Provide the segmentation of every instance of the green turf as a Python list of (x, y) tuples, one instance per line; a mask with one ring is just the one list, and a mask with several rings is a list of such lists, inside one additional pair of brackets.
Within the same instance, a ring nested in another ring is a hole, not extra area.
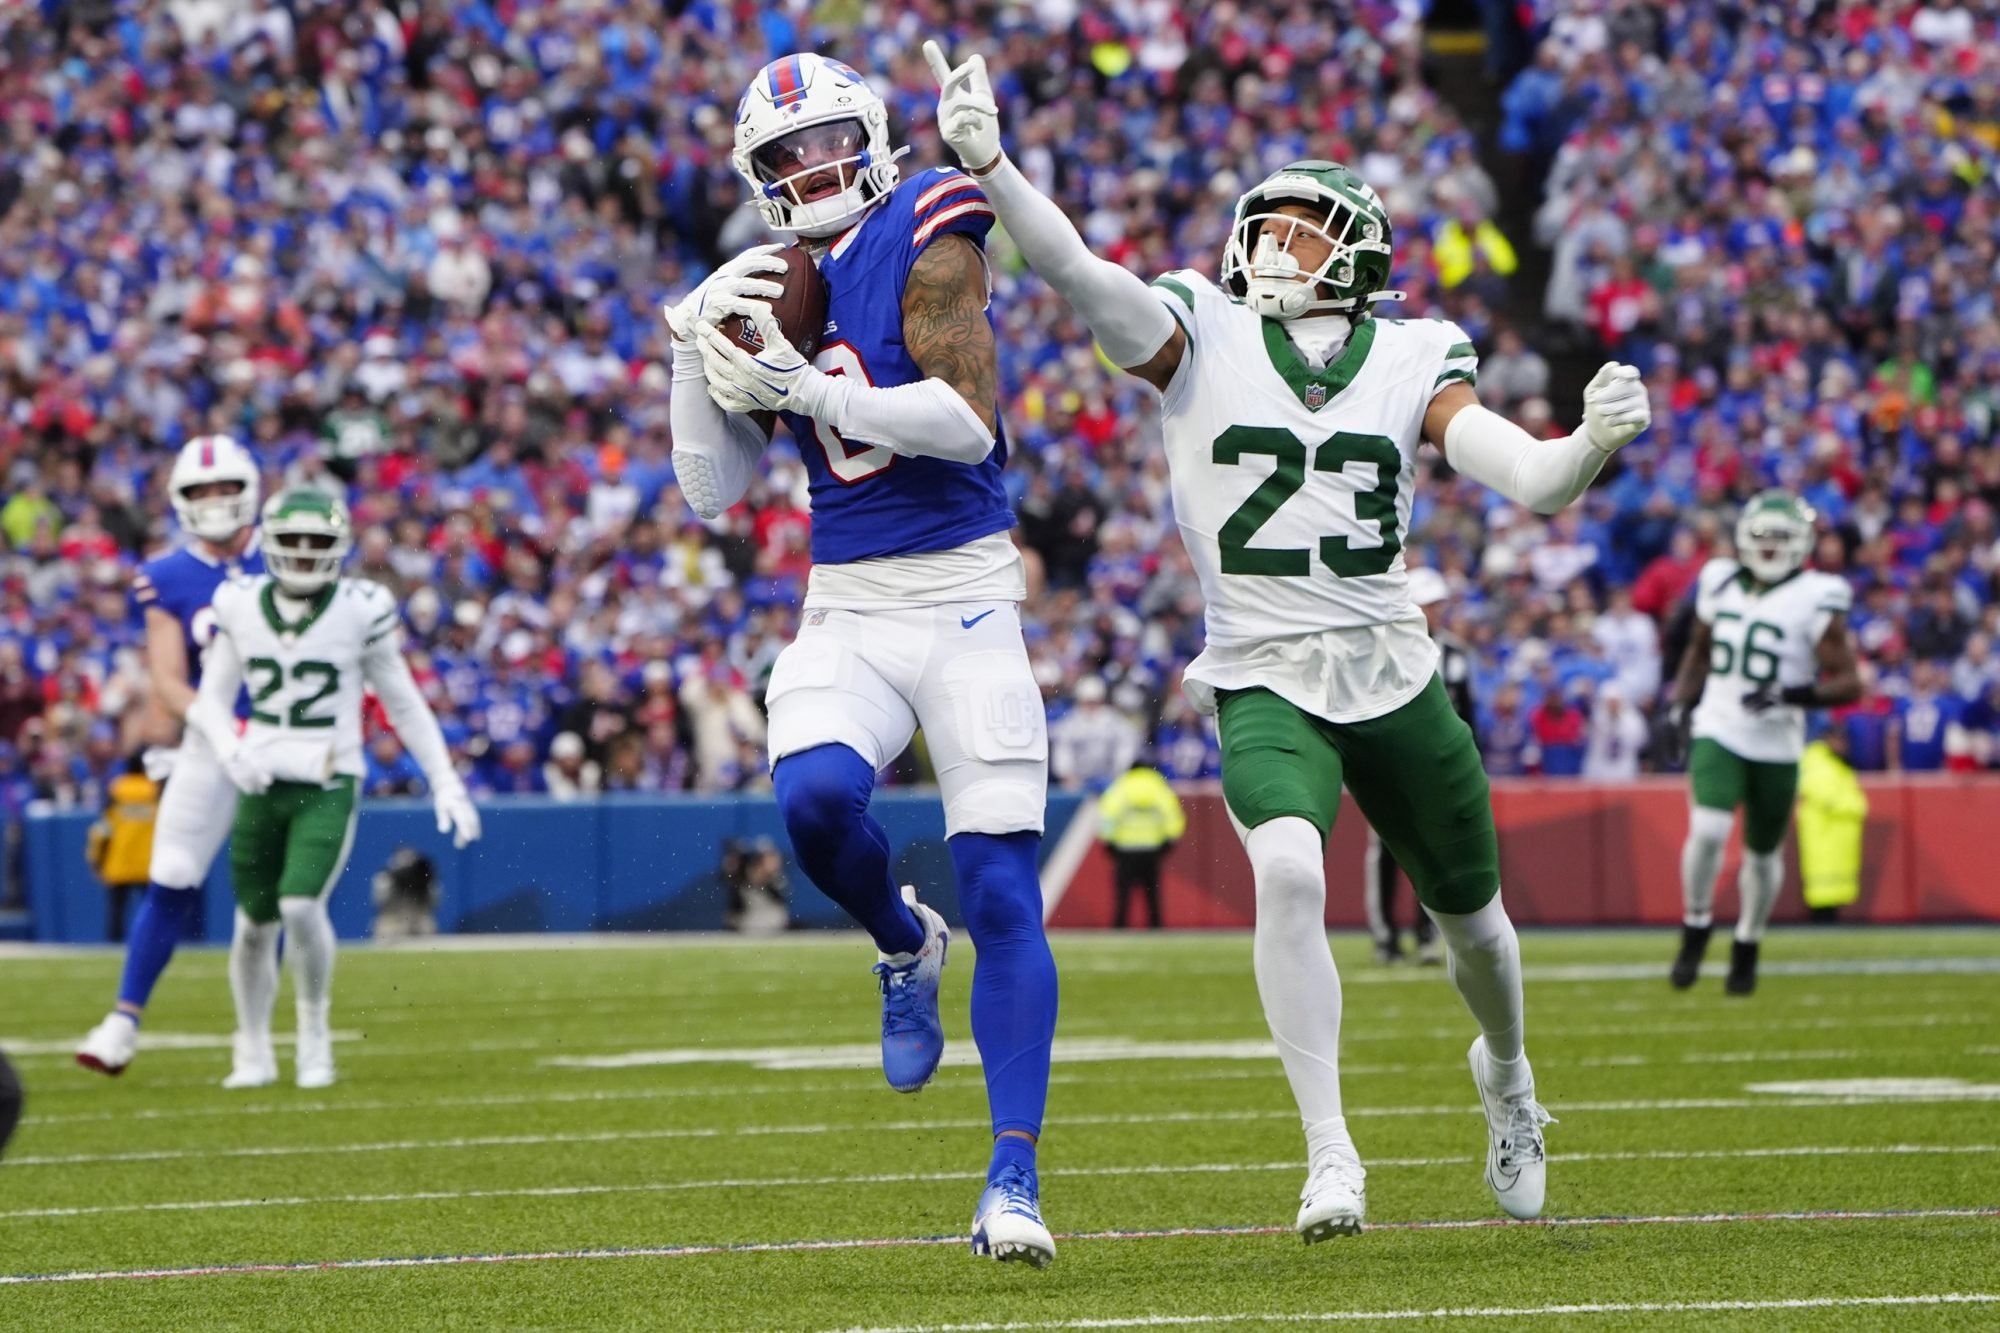
[[(973, 1260), (961, 1239), (979, 1188), (987, 1137), (978, 1069), (950, 1065), (920, 1097), (894, 1095), (866, 1063), (779, 1069), (741, 1059), (589, 1069), (550, 1061), (652, 1050), (870, 1046), (876, 1019), (868, 947), (849, 936), (780, 942), (679, 941), (635, 947), (343, 953), (335, 1003), (341, 1082), (328, 1091), (221, 1092), (226, 1047), (173, 1048), (175, 1036), (225, 1040), (231, 1017), (222, 953), (196, 950), (177, 960), (147, 1020), (156, 1045), (117, 1081), (79, 1071), (63, 1050), (98, 1015), (118, 972), (111, 952), (18, 954), (0, 961), (0, 1031), (29, 1085), (29, 1116), (0, 1170), (0, 1275), (434, 1256), (950, 1237), (939, 1244), (0, 1285), (0, 1328), (825, 1328), (1238, 1318), (1222, 1327), (1256, 1327), (1258, 1315), (2000, 1293), (2000, 1218), (1943, 1216), (1412, 1230), (1393, 1224), (1493, 1218), (1477, 1162), (1485, 1140), (1463, 1054), (1474, 1031), (1441, 972), (1374, 968), (1356, 937), (1335, 940), (1346, 983), (1345, 1087), (1351, 1126), (1370, 1171), (1370, 1232), (1306, 1250), (1289, 1233), (1068, 1239), (1046, 1273)], [(1726, 999), (1715, 975), (1685, 995), (1664, 984), (1672, 933), (1535, 933), (1524, 941), (1538, 1089), (1554, 1115), (1549, 1214), (1557, 1219), (2000, 1208), (2000, 932), (1787, 930), (1765, 946), (1772, 969), (1754, 999)], [(1044, 1210), (1058, 1234), (1289, 1227), (1303, 1173), (1300, 1132), (1258, 1008), (1245, 935), (1059, 937), (1064, 1040), (1097, 1046), (1057, 1063), (1043, 1158)], [(1479, 1319), (1481, 1327), (1992, 1328), (2000, 1304), (1642, 1312)], [(1974, 1091), (1852, 1101), (1751, 1090), (1753, 1084), (1858, 1078), (1964, 1079)], [(947, 970), (947, 1024), (955, 1049), (967, 1051), (968, 949)], [(1209, 1043), (1208, 1051), (1108, 1060), (1104, 1043)], [(1933, 963), (1864, 973), (1866, 959)]]

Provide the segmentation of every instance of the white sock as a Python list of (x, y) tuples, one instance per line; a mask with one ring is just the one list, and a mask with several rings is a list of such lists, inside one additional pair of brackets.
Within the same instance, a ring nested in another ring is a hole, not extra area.
[(1782, 887), (1783, 877), (1782, 852), (1754, 853), (1746, 849), (1738, 878), (1740, 910), (1734, 939), (1741, 942), (1756, 942), (1761, 940)]
[(239, 1032), (265, 1040), (269, 1039), (272, 1012), (279, 984), (277, 953), (281, 926), (279, 922), (259, 923), (252, 921), (239, 907), (235, 914), (235, 922), (229, 958), (229, 972)]
[(330, 994), (336, 948), (336, 936), (323, 901), (317, 898), (285, 897), (280, 900), (281, 912), (291, 954), (300, 1020), (304, 1023), (309, 1011), (324, 1021)]
[(1734, 812), (1692, 807), (1690, 813), (1689, 831), (1681, 853), (1684, 914), (1684, 924), (1698, 929), (1712, 924), (1716, 883), (1722, 864), (1734, 817)]
[(1489, 1073), (1496, 1091), (1513, 1092), (1530, 1079), (1524, 1054), (1525, 1014), (1518, 938), (1498, 893), (1485, 906), (1470, 914), (1430, 913), (1447, 945), (1447, 972), (1485, 1037)]
[(1287, 816), (1262, 824), (1244, 837), (1256, 885), (1256, 919), (1253, 950), (1255, 973), (1264, 1012), (1308, 1132), (1342, 1116), (1338, 1063), (1342, 992), (1325, 931), (1324, 850), (1319, 830), (1307, 820)]

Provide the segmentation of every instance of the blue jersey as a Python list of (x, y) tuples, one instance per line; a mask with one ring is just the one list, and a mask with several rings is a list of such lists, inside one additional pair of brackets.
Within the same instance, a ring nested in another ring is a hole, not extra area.
[[(812, 507), (811, 553), (815, 563), (837, 563), (953, 549), (1014, 526), (1001, 475), (1007, 452), (1003, 436), (983, 462), (970, 465), (926, 457), (899, 456), (885, 447), (845, 443), (836, 431), (797, 414), (785, 413), (809, 474)], [(982, 246), (994, 212), (974, 180), (953, 168), (935, 168), (902, 183), (827, 249), (817, 264), (828, 290), (828, 324), (815, 365), (828, 374), (850, 375), (879, 388), (915, 383), (927, 378), (903, 346), (901, 300), (915, 258), (936, 238), (963, 233)]]
[(142, 613), (155, 607), (171, 614), (182, 627), (189, 684), (198, 687), (203, 653), (214, 635), (215, 623), (211, 603), (217, 588), (232, 575), (265, 573), (263, 558), (255, 544), (238, 560), (226, 562), (213, 559), (194, 546), (185, 547), (143, 564), (133, 581), (133, 598)]

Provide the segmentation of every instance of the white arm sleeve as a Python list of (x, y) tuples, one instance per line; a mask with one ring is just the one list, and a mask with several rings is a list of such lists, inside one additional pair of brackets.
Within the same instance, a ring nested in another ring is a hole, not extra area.
[(186, 724), (203, 737), (218, 758), (225, 758), (235, 751), (239, 743), (234, 714), (235, 701), (242, 686), (243, 671), (240, 656), (226, 633), (218, 631), (203, 654), (201, 683), (186, 715)]
[(809, 415), (837, 430), (845, 439), (886, 447), (899, 454), (932, 457), (965, 464), (981, 463), (991, 452), (996, 438), (954, 388), (936, 377), (900, 386), (874, 387), (839, 374), (816, 380), (821, 397)]
[(366, 646), (363, 657), (364, 676), (372, 686), (399, 741), (421, 768), (433, 793), (443, 786), (460, 784), (438, 722), (417, 686), (400, 649), (400, 630), (391, 630)]
[(1456, 411), (1446, 428), (1443, 450), (1451, 467), (1538, 513), (1552, 514), (1578, 499), (1596, 477), (1609, 455), (1594, 446), (1583, 429), (1558, 440), (1539, 440), (1518, 426), (1481, 405), (1473, 404)]
[(1142, 279), (1119, 265), (1093, 255), (1062, 210), (1038, 192), (1004, 156), (987, 176), (976, 178), (1010, 236), (1036, 272), (1074, 307), (1091, 329), (1106, 356), (1120, 368), (1144, 364), (1166, 344), (1177, 325)]
[(699, 351), (690, 344), (673, 343), (674, 362), (669, 410), (676, 480), (689, 504), (703, 520), (714, 520), (740, 500), (755, 478), (757, 463), (767, 442), (764, 432), (749, 415), (726, 413), (708, 394)]

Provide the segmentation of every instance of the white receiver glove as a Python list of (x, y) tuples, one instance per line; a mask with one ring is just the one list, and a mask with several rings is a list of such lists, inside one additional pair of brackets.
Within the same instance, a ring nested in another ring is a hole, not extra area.
[(785, 263), (772, 257), (783, 247), (777, 244), (767, 244), (747, 250), (716, 269), (704, 282), (675, 305), (665, 307), (663, 313), (675, 340), (689, 345), (696, 340), (698, 322), (705, 317), (718, 322), (723, 315), (714, 312), (715, 302), (728, 298), (758, 297), (772, 300), (783, 294), (783, 287), (777, 283), (755, 276), (760, 273), (785, 271)]
[(438, 833), (452, 833), (455, 848), (462, 849), (482, 836), (482, 827), (479, 813), (462, 783), (448, 781), (438, 786), (434, 793), (434, 810), (436, 814)]
[(254, 796), (264, 794), (272, 785), (273, 775), (249, 752), (248, 748), (239, 743), (235, 745), (223, 756), (222, 761), (226, 776), (243, 794)]
[(940, 134), (966, 169), (976, 175), (990, 171), (1002, 156), (1001, 139), (997, 107), (982, 53), (973, 55), (958, 67), (951, 68), (937, 40), (926, 40), (922, 51), (940, 87), (937, 117)]
[[(824, 395), (825, 373), (817, 369), (786, 339), (767, 303), (746, 299), (722, 298), (712, 302), (696, 326), (696, 339), (702, 358), (711, 398), (727, 412), (786, 411), (813, 418)], [(716, 322), (732, 314), (748, 318), (765, 346), (763, 352), (753, 357), (717, 329)]]
[(1646, 430), (1651, 422), (1649, 394), (1636, 368), (1612, 361), (1602, 366), (1584, 391), (1584, 430), (1592, 446), (1607, 454), (1616, 452)]
[(175, 747), (152, 746), (143, 751), (142, 760), (146, 777), (156, 783), (164, 783), (175, 769), (179, 756), (179, 749)]

